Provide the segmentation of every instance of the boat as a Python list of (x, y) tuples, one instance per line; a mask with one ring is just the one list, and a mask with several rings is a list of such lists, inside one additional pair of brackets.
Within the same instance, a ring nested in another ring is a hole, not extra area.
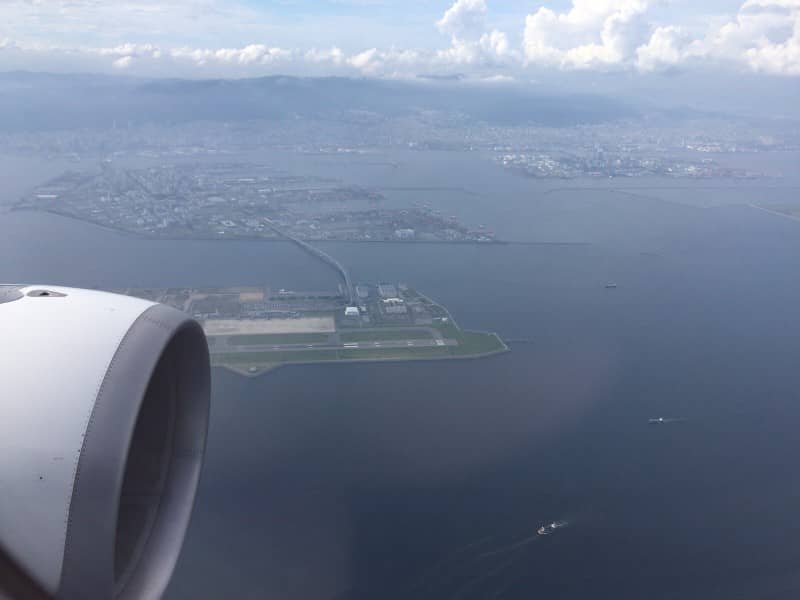
[(606, 289), (615, 289), (618, 287), (616, 283), (607, 283), (605, 286)]
[(539, 536), (545, 536), (549, 535), (553, 533), (557, 530), (567, 526), (569, 524), (565, 521), (556, 521), (549, 523), (542, 526), (536, 531)]
[(668, 424), (673, 423), (682, 423), (687, 419), (678, 417), (676, 418), (669, 418), (659, 417), (657, 418), (652, 418), (648, 420), (648, 423), (652, 425)]

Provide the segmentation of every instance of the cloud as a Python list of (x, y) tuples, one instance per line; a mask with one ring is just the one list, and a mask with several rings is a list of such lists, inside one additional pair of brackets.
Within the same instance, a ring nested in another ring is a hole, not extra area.
[(702, 41), (694, 40), (691, 35), (680, 27), (672, 26), (664, 26), (655, 28), (647, 43), (640, 46), (636, 49), (636, 67), (643, 72), (650, 72), (667, 70), (685, 64), (694, 57), (698, 58), (703, 56), (705, 52)]
[(495, 29), (488, 31), (486, 21), (488, 9), (485, 0), (456, 0), (436, 24), (439, 31), (451, 36), (450, 47), (436, 52), (433, 61), (441, 66), (450, 65), (468, 65), (478, 67), (495, 67), (518, 61), (520, 54), (511, 48), (506, 33)]
[(233, 64), (243, 66), (271, 65), (271, 64), (289, 61), (293, 56), (293, 51), (259, 44), (252, 44), (239, 48), (221, 48), (217, 49), (182, 47), (168, 50), (169, 57), (178, 61), (188, 61), (200, 66), (211, 64)]
[(489, 55), (500, 57), (504, 57), (511, 54), (509, 43), (506, 34), (498, 30), (494, 30), (489, 33), (484, 33), (479, 40), (480, 47)]
[(347, 62), (349, 64), (357, 69), (368, 71), (376, 69), (378, 54), (377, 48), (371, 48), (349, 58)]
[(251, 44), (240, 49), (232, 48), (227, 48), (219, 50), (211, 51), (214, 57), (223, 62), (233, 62), (243, 65), (269, 64), (291, 58), (293, 53), (289, 50), (277, 47), (268, 47), (262, 44)]
[(558, 14), (544, 6), (526, 18), (523, 43), (526, 62), (573, 69), (604, 68), (629, 65), (633, 60), (637, 48), (647, 42), (649, 30), (645, 15), (653, 4), (654, 0), (573, 0), (572, 8), (567, 12)]
[[(273, 73), (361, 75), (379, 77), (414, 77), (419, 73), (447, 73), (462, 66), (471, 66), (483, 77), (494, 75), (493, 69), (519, 61), (520, 52), (513, 48), (504, 32), (486, 27), (487, 6), (485, 0), (456, 0), (437, 23), (438, 29), (450, 36), (450, 45), (442, 49), (388, 48), (373, 47), (347, 52), (336, 45), (306, 49), (285, 47), (264, 43), (219, 47), (146, 43), (127, 43), (100, 47), (70, 46), (51, 44), (38, 50), (40, 56), (48, 53), (72, 56), (76, 61), (96, 57), (107, 59), (103, 67), (145, 74), (179, 73), (183, 75), (194, 72), (199, 76), (234, 76), (261, 75)], [(159, 10), (159, 4), (153, 0), (129, 0), (137, 11)], [(72, 10), (85, 9), (92, 0), (38, 0), (44, 2), (59, 1)], [(162, 8), (171, 14), (175, 11), (174, 0), (167, 0)], [(190, 0), (194, 4), (213, 6), (215, 0)], [(33, 51), (33, 44), (27, 44), (28, 51)]]
[(129, 67), (132, 63), (134, 59), (132, 56), (125, 56), (117, 59), (112, 62), (112, 66), (119, 69), (125, 69)]
[[(255, 76), (280, 73), (304, 75), (361, 75), (375, 77), (414, 77), (418, 73), (445, 75), (459, 72), (475, 79), (493, 81), (499, 76), (526, 80), (533, 69), (651, 72), (708, 67), (783, 76), (800, 76), (800, 0), (741, 0), (730, 16), (709, 18), (703, 23), (679, 20), (679, 10), (663, 11), (673, 0), (571, 0), (565, 9), (555, 10), (539, 5), (528, 16), (517, 16), (521, 41), (504, 17), (510, 36), (492, 23), (492, 8), (502, 0), (453, 0), (438, 20), (431, 18), (430, 33), (443, 35), (443, 42), (414, 47), (382, 47), (376, 40), (364, 41), (363, 47), (353, 46), (354, 31), (342, 32), (348, 46), (340, 46), (317, 34), (309, 46), (282, 43), (270, 33), (264, 13), (253, 13), (252, 6), (218, 0), (131, 0), (111, 4), (100, 0), (2, 0), (5, 24), (0, 24), (0, 69), (36, 68), (49, 69), (52, 64), (63, 70), (120, 70), (143, 75), (218, 76)], [(210, 44), (206, 35), (196, 40), (185, 37), (199, 31), (208, 32), (213, 22), (223, 33)]]
[(775, 75), (800, 75), (800, 0), (747, 0), (742, 6), (735, 18), (721, 27), (709, 41), (709, 52), (718, 58), (742, 62), (754, 71)]
[(253, 29), (253, 23), (263, 20), (263, 16), (244, 2), (221, 0), (130, 0), (118, 1), (96, 0), (1, 0), (0, 34), (23, 40), (28, 43), (58, 43), (67, 45), (98, 44), (112, 40), (141, 40), (143, 36), (166, 45), (179, 44), (183, 41), (216, 38), (231, 39)]
[(473, 34), (477, 31), (479, 36), (484, 27), (487, 12), (487, 8), (485, 0), (456, 0), (450, 8), (445, 12), (443, 17), (435, 24), (440, 32), (454, 36), (462, 37)]
[(356, 69), (363, 75), (393, 77), (405, 77), (414, 76), (428, 61), (428, 57), (415, 50), (401, 50), (393, 49), (386, 51), (380, 51), (374, 47), (363, 52), (353, 55), (346, 61), (348, 65)]
[(441, 66), (453, 66), (468, 65), (486, 68), (510, 65), (518, 61), (520, 54), (511, 48), (505, 33), (495, 30), (483, 34), (476, 40), (466, 40), (454, 37), (449, 48), (438, 51), (432, 59)]
[(691, 32), (678, 24), (655, 24), (650, 18), (654, 8), (660, 4), (659, 0), (573, 0), (569, 11), (558, 13), (543, 7), (526, 17), (523, 45), (526, 64), (566, 69), (623, 70), (627, 69), (648, 72), (687, 67), (693, 64), (721, 65), (775, 75), (800, 75), (800, 0), (745, 0), (733, 19), (708, 29), (705, 33)]
[(90, 54), (96, 54), (102, 57), (108, 57), (112, 59), (111, 65), (113, 68), (122, 70), (130, 68), (138, 59), (148, 59), (157, 60), (162, 57), (162, 52), (160, 48), (151, 44), (137, 44), (127, 43), (112, 47), (92, 48), (87, 50), (75, 49), (70, 49), (67, 51), (73, 54), (83, 52)]
[(326, 63), (338, 66), (342, 65), (346, 60), (344, 52), (338, 47), (335, 46), (328, 49), (319, 49), (313, 48), (305, 53), (305, 59), (312, 63)]

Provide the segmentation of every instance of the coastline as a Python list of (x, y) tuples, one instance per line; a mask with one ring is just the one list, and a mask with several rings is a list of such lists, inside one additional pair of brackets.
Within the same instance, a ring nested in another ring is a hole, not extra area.
[[(24, 207), (18, 207), (12, 205), (5, 208), (1, 213), (23, 212), (48, 214), (80, 223), (87, 224), (111, 232), (135, 239), (157, 241), (170, 241), (239, 242), (283, 243), (292, 242), (282, 237), (273, 237), (267, 238), (259, 236), (220, 237), (199, 235), (191, 236), (149, 235), (113, 226), (88, 218), (48, 209)], [(410, 246), (421, 245), (485, 246), (591, 246), (592, 242), (570, 241), (545, 241), (499, 240), (484, 241), (468, 240), (358, 240), (336, 239), (311, 239), (302, 241), (313, 244), (322, 243), (345, 243), (349, 244)]]
[(248, 367), (240, 368), (227, 364), (212, 364), (212, 368), (224, 369), (237, 375), (249, 378), (257, 378), (285, 367), (297, 366), (344, 364), (393, 363), (409, 363), (443, 361), (455, 361), (478, 360), (508, 353), (512, 351), (499, 335), (495, 333), (467, 331), (471, 333), (479, 333), (485, 335), (495, 336), (503, 347), (497, 350), (471, 355), (416, 358), (366, 358), (296, 361), (271, 364), (254, 372), (250, 372)]
[[(494, 332), (461, 329), (449, 310), (445, 306), (417, 290), (416, 294), (431, 304), (439, 308), (445, 313), (447, 322), (455, 328), (460, 336), (469, 335), (477, 335), (492, 339), (497, 343), (498, 347), (492, 350), (461, 354), (452, 354), (440, 356), (400, 356), (378, 357), (342, 358), (337, 356), (328, 359), (293, 360), (284, 362), (262, 363), (255, 361), (251, 363), (243, 362), (241, 367), (230, 363), (226, 364), (222, 362), (214, 364), (214, 354), (211, 355), (212, 361), (212, 366), (226, 369), (234, 373), (247, 377), (258, 377), (282, 367), (296, 365), (335, 364), (348, 363), (352, 364), (365, 363), (403, 363), (437, 361), (481, 359), (513, 351), (498, 333)], [(346, 350), (341, 347), (335, 350)], [(400, 348), (395, 351), (404, 350)], [(221, 352), (218, 356), (225, 354)]]
[(785, 213), (762, 206), (754, 204), (748, 204), (749, 207), (758, 210), (762, 211), (775, 216), (794, 221), (796, 222), (800, 222), (800, 217), (790, 214)]

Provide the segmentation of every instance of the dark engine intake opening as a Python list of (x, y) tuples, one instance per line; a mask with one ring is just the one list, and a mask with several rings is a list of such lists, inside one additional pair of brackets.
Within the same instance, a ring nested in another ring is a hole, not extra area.
[(173, 336), (165, 348), (154, 370), (141, 404), (127, 455), (118, 507), (114, 553), (114, 596), (118, 598), (152, 597), (163, 592), (178, 557), (192, 508), (204, 450), (208, 419), (208, 359), (206, 342), (202, 330), (195, 322), (186, 322)]

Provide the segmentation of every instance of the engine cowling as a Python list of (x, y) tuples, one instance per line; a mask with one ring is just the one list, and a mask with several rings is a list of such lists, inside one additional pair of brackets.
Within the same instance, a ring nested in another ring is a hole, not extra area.
[(204, 454), (209, 415), (210, 371), (207, 342), (199, 324), (177, 309), (135, 298), (95, 291), (40, 285), (32, 286), (0, 286), (0, 598), (157, 598), (163, 594), (178, 558), (192, 510)]

